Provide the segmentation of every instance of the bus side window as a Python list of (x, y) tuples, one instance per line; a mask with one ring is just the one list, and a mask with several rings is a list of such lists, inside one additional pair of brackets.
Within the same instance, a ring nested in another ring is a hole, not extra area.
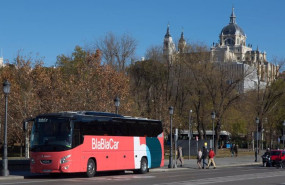
[(81, 144), (83, 140), (82, 138), (81, 140), (80, 134), (80, 130), (78, 129), (74, 129), (73, 134), (74, 134), (73, 141), (73, 147), (75, 147)]
[(73, 136), (73, 140), (72, 143), (73, 147), (75, 147), (83, 143), (83, 137), (81, 124), (84, 124), (81, 122), (74, 122)]
[(116, 122), (114, 123), (113, 124), (113, 128), (112, 135), (117, 136), (122, 136), (123, 134), (122, 133), (122, 129), (123, 129), (121, 125), (119, 125), (121, 124)]
[(149, 130), (147, 126), (144, 122), (140, 121), (138, 124), (140, 132), (139, 136), (143, 137), (148, 136), (149, 136), (148, 130)]
[(142, 132), (141, 127), (139, 123), (140, 122), (136, 122), (132, 123), (128, 123), (129, 130), (129, 134), (133, 136), (137, 136), (138, 137), (142, 135), (140, 133)]

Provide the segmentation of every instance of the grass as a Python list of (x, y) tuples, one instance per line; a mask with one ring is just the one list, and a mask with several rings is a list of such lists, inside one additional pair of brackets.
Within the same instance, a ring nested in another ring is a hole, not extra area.
[[(218, 149), (218, 151), (216, 157), (231, 157), (231, 154), (230, 149)], [(249, 156), (254, 155), (254, 151), (247, 149), (241, 149), (239, 150), (238, 151), (238, 156)]]
[[(230, 149), (223, 148), (225, 149), (218, 149), (218, 151), (216, 153), (216, 157), (220, 158), (227, 157), (231, 157), (231, 154)], [(238, 156), (250, 156), (254, 155), (254, 151), (253, 151), (249, 149), (239, 149), (238, 152)], [(168, 151), (165, 147), (165, 158), (168, 158), (169, 154), (169, 149)], [(188, 155), (183, 155), (184, 159), (188, 159)], [(196, 159), (197, 156), (195, 155), (194, 157), (192, 154), (191, 159)]]

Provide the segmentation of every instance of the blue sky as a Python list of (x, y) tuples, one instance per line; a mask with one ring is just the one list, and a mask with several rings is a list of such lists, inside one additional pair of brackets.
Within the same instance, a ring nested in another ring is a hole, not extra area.
[(19, 50), (24, 55), (44, 57), (45, 66), (51, 66), (55, 64), (57, 55), (63, 54), (70, 55), (77, 44), (78, 45), (85, 47), (90, 45), (100, 38), (104, 36), (109, 32), (119, 35), (126, 33), (130, 35), (138, 41), (138, 45), (136, 53), (137, 58), (144, 56), (147, 49), (152, 46), (162, 45), (168, 22), (170, 25), (170, 32), (173, 38), (177, 41), (183, 28), (185, 38), (191, 42), (201, 42), (209, 46), (214, 42), (218, 42), (218, 36), (223, 27), (229, 23), (229, 18), (234, 5), (237, 24), (243, 29), (247, 37), (247, 44), (252, 44), (254, 49), (258, 46), (260, 51), (266, 51), (268, 60), (272, 60), (275, 56), (279, 59), (285, 59), (285, 15), (284, 10), (285, 4), (285, 0), (215, 0), (177, 0), (179, 1), (168, 0), (79, 0), (2, 0), (0, 6), (0, 46), (4, 60), (13, 61)]

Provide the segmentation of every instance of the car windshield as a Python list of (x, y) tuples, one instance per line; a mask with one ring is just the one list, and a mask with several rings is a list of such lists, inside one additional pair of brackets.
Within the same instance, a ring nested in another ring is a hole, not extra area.
[(271, 151), (271, 155), (280, 155), (281, 151)]
[(36, 119), (34, 124), (33, 127), (31, 135), (31, 151), (52, 151), (61, 151), (70, 149), (72, 145), (71, 146), (72, 137), (71, 139), (72, 131), (69, 120), (68, 118), (46, 117), (41, 117)]

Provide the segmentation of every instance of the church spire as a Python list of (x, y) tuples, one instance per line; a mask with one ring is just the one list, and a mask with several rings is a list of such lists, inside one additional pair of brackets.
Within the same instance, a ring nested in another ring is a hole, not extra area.
[(166, 31), (165, 37), (169, 38), (170, 37), (171, 37), (169, 29), (170, 25), (168, 23), (167, 28), (167, 33)]
[(232, 12), (230, 18), (230, 24), (235, 24), (236, 22), (236, 17), (234, 11), (234, 7), (232, 7)]
[(167, 31), (165, 35), (164, 39), (163, 54), (167, 56), (169, 56), (173, 55), (176, 51), (176, 49), (171, 36), (170, 34), (169, 27), (170, 27), (168, 23), (167, 27)]
[(184, 35), (183, 30), (182, 28), (181, 36), (179, 40), (178, 46), (178, 50), (180, 53), (184, 53), (185, 48), (186, 46), (186, 42), (184, 38)]
[(181, 36), (180, 40), (183, 41), (185, 40), (184, 37), (183, 29), (182, 28)]

